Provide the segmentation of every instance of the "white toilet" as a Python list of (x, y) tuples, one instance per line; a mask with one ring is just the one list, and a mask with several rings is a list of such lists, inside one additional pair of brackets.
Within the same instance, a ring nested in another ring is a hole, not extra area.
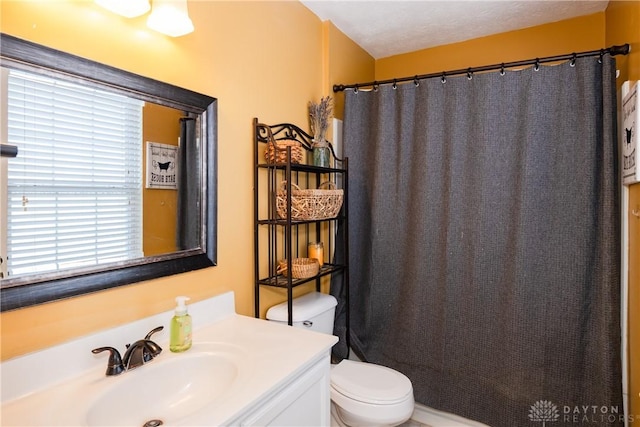
[[(414, 408), (414, 400), (412, 384), (406, 376), (392, 369), (374, 364), (350, 360), (344, 360), (331, 367), (331, 413), (332, 425), (353, 427), (396, 426), (408, 420), (412, 415)], [(318, 332), (331, 334), (333, 330), (334, 313), (337, 302), (333, 296), (315, 292), (293, 299), (293, 326)], [(285, 302), (269, 308), (266, 319), (286, 323), (288, 318), (287, 303)]]

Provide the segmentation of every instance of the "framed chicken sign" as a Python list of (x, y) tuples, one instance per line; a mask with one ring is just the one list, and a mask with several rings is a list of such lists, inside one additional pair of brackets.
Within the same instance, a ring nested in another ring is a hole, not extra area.
[(640, 97), (638, 93), (638, 82), (637, 82), (622, 99), (622, 107), (623, 123), (621, 131), (622, 137), (622, 168), (623, 184), (627, 185), (640, 182), (640, 169), (638, 165), (640, 158), (638, 150), (639, 144), (638, 129), (638, 125), (640, 121)]
[(152, 142), (147, 142), (147, 153), (146, 157), (147, 161), (146, 174), (146, 188), (151, 189), (170, 189), (177, 190), (177, 146), (170, 145)]

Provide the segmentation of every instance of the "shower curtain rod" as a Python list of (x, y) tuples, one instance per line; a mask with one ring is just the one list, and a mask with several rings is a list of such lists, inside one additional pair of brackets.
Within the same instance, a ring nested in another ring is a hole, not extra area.
[(504, 63), (490, 65), (477, 67), (470, 67), (466, 69), (460, 69), (420, 75), (362, 83), (358, 83), (345, 85), (341, 84), (337, 84), (333, 86), (333, 92), (341, 92), (347, 89), (357, 89), (365, 87), (376, 87), (382, 84), (391, 84), (395, 85), (398, 83), (412, 81), (417, 84), (419, 80), (438, 77), (442, 78), (444, 82), (448, 76), (467, 74), (470, 78), (473, 73), (496, 70), (503, 72), (506, 68), (510, 68), (531, 65), (537, 67), (542, 63), (554, 62), (558, 61), (569, 60), (573, 61), (577, 58), (593, 56), (598, 56), (603, 57), (606, 53), (612, 56), (621, 55), (627, 55), (630, 51), (630, 45), (628, 44), (614, 46), (604, 49), (554, 56)]

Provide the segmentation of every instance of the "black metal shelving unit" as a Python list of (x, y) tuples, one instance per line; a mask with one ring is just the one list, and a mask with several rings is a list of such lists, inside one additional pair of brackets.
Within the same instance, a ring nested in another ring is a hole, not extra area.
[[(287, 289), (288, 325), (293, 323), (292, 310), (293, 288), (314, 281), (317, 292), (321, 291), (322, 278), (340, 272), (348, 291), (348, 265), (333, 263), (333, 257), (337, 240), (344, 239), (344, 260), (348, 260), (348, 191), (348, 159), (337, 158), (331, 146), (332, 158), (331, 167), (320, 167), (309, 164), (291, 162), (291, 148), (286, 148), (286, 160), (281, 163), (267, 163), (263, 155), (271, 134), (276, 141), (294, 140), (300, 143), (306, 153), (312, 153), (312, 136), (297, 126), (289, 123), (270, 125), (260, 123), (256, 117), (253, 122), (254, 128), (254, 211), (255, 317), (260, 317), (260, 291), (263, 286)], [(303, 221), (292, 220), (290, 214), (285, 218), (278, 218), (276, 206), (276, 195), (279, 188), (285, 189), (287, 195), (286, 212), (291, 212), (291, 196), (292, 184), (308, 189), (317, 188), (328, 180), (344, 190), (342, 209), (335, 218)], [(324, 247), (324, 261), (318, 274), (310, 278), (294, 279), (290, 275), (284, 276), (278, 273), (278, 263), (286, 258), (288, 271), (292, 270), (292, 258), (307, 257), (307, 243), (322, 240)]]

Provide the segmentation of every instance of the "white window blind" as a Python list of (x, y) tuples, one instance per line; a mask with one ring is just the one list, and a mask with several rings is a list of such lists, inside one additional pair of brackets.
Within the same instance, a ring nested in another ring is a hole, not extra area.
[(106, 263), (142, 256), (142, 102), (92, 88), (17, 71), (11, 71), (8, 80), (8, 143), (18, 146), (19, 154), (8, 163), (7, 198), (7, 231), (8, 268), (10, 277)]

